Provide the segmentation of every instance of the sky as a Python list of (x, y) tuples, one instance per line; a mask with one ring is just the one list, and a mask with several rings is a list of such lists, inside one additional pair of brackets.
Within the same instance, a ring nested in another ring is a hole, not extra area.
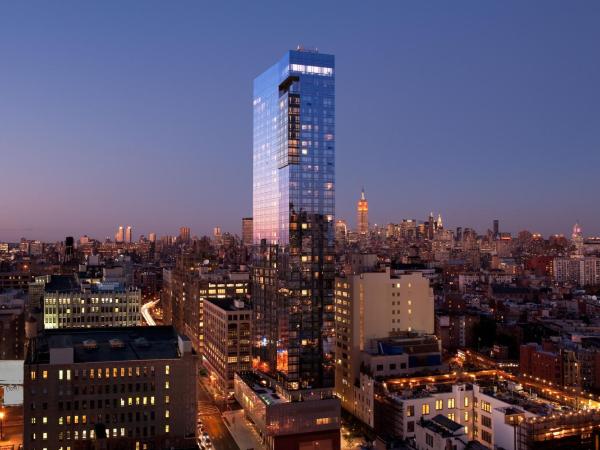
[(598, 171), (600, 167), (600, 1), (349, 1), (339, 2), (223, 1), (65, 1), (57, 2), (0, 2), (0, 240), (36, 239), (53, 240), (85, 234), (99, 238), (114, 235), (117, 225), (132, 225), (136, 234), (175, 234), (183, 224), (199, 235), (211, 233), (214, 226), (240, 234), (241, 218), (252, 214), (252, 79), (298, 44), (336, 55), (336, 216), (355, 224), (355, 206), (364, 185), (372, 223), (400, 222), (404, 217), (424, 220), (430, 211), (442, 214), (446, 227), (471, 226), (483, 233), (497, 217), (502, 231), (530, 230), (545, 233), (568, 233), (578, 219), (586, 235), (600, 235)]

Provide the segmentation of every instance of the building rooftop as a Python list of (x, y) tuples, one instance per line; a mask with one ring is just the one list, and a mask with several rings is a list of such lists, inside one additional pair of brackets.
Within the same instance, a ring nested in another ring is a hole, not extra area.
[(456, 432), (460, 430), (463, 426), (456, 422), (444, 416), (444, 415), (439, 414), (428, 420), (421, 420), (420, 424), (424, 427), (429, 429), (434, 432), (444, 437), (448, 437), (457, 436)]
[(203, 301), (211, 303), (222, 309), (226, 311), (251, 311), (252, 309), (249, 303), (243, 301), (238, 299), (228, 298), (216, 299), (212, 298), (208, 298)]
[(51, 350), (73, 349), (73, 363), (83, 363), (111, 361), (174, 359), (181, 357), (179, 340), (188, 341), (186, 337), (179, 337), (172, 326), (155, 326), (153, 327), (92, 328), (51, 330), (45, 330), (43, 334), (36, 339), (36, 343), (28, 353), (25, 363), (47, 364), (51, 362)]
[(243, 380), (246, 385), (250, 387), (267, 406), (274, 404), (288, 402), (287, 399), (279, 395), (273, 387), (271, 387), (267, 379), (262, 377), (258, 373), (252, 372), (242, 372), (237, 375)]

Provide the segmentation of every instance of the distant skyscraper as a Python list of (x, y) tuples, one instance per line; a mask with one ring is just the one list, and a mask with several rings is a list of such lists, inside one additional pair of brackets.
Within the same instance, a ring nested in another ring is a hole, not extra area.
[(128, 244), (129, 243), (133, 242), (133, 230), (131, 226), (127, 226), (125, 236), (125, 240)]
[(358, 233), (362, 235), (366, 235), (369, 229), (368, 210), (368, 202), (365, 196), (364, 187), (361, 192), (361, 196), (357, 204), (357, 229)]
[(242, 218), (242, 243), (245, 245), (252, 245), (253, 241), (253, 217)]
[(156, 234), (154, 233), (149, 233), (148, 238), (149, 241), (153, 243), (156, 242)]
[(179, 237), (180, 241), (185, 242), (189, 242), (190, 240), (190, 228), (188, 227), (180, 227), (179, 233)]
[(124, 240), (124, 228), (121, 224), (121, 227), (120, 225), (117, 232), (115, 235), (115, 241), (118, 242), (123, 242)]
[(333, 362), (328, 349), (333, 335), (334, 231), (333, 223), (335, 199), (334, 178), (335, 156), (335, 129), (334, 56), (311, 51), (299, 50), (288, 52), (274, 65), (254, 80), (253, 193), (253, 225), (254, 243), (259, 245), (253, 270), (253, 299), (255, 319), (255, 355), (258, 359), (258, 367), (281, 380), (286, 388), (291, 390), (333, 386)]
[(498, 238), (500, 234), (499, 229), (499, 220), (497, 219), (496, 218), (493, 222), (493, 233), (494, 237)]
[(335, 237), (337, 243), (344, 244), (347, 238), (347, 225), (345, 220), (340, 219), (336, 221), (335, 226)]
[(575, 247), (575, 256), (583, 256), (584, 253), (583, 249), (584, 245), (584, 241), (581, 227), (577, 221), (573, 227), (572, 236), (572, 240)]
[(67, 236), (65, 240), (65, 260), (68, 261), (72, 260), (74, 252), (74, 238), (71, 236)]

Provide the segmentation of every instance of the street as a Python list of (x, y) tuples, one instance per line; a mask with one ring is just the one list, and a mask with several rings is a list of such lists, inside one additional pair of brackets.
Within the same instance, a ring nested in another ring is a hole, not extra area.
[(4, 417), (2, 421), (2, 439), (0, 439), (0, 448), (13, 445), (15, 450), (23, 443), (23, 406), (17, 406), (15, 407), (2, 407), (0, 411), (4, 412)]
[(224, 423), (219, 409), (215, 404), (210, 393), (206, 389), (200, 378), (198, 379), (198, 417), (204, 425), (204, 429), (209, 435), (215, 450), (240, 450)]

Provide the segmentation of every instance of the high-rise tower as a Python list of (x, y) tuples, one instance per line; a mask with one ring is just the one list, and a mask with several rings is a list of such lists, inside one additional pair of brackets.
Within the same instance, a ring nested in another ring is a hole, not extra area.
[(125, 242), (130, 243), (134, 242), (133, 241), (133, 231), (132, 226), (130, 226), (128, 225), (126, 229), (125, 238)]
[(575, 247), (575, 256), (583, 256), (584, 252), (583, 250), (584, 242), (581, 225), (577, 222), (573, 227), (572, 234), (572, 240)]
[(124, 234), (124, 229), (122, 225), (120, 226), (119, 226), (118, 230), (115, 235), (115, 241), (118, 242), (123, 242), (124, 240), (125, 235)]
[(277, 63), (256, 78), (254, 82), (253, 181), (253, 240), (256, 247), (253, 271), (253, 300), (255, 320), (255, 367), (274, 376), (290, 390), (332, 386), (333, 382), (333, 361), (329, 358), (333, 327), (334, 233), (335, 91), (334, 56), (307, 50), (288, 51)]
[(368, 212), (368, 202), (365, 196), (364, 187), (361, 192), (361, 196), (357, 204), (357, 229), (358, 233), (362, 235), (366, 235), (369, 229)]

